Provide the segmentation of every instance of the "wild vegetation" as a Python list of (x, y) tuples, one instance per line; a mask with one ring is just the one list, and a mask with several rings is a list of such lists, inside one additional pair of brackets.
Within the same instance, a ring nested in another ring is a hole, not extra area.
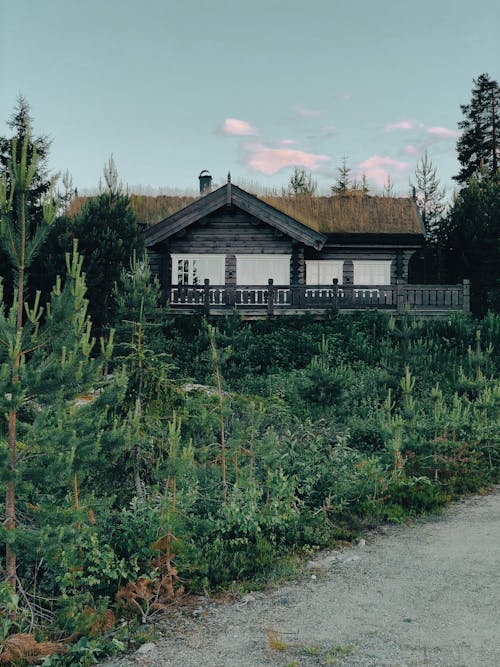
[[(350, 540), (365, 528), (437, 510), (456, 495), (485, 489), (499, 478), (499, 370), (500, 316), (490, 312), (479, 320), (463, 317), (421, 323), (406, 315), (397, 319), (374, 313), (329, 317), (320, 323), (306, 316), (243, 323), (237, 314), (210, 323), (199, 317), (176, 318), (160, 302), (159, 286), (142, 254), (139, 231), (111, 169), (106, 189), (73, 219), (64, 217), (50, 184), (35, 201), (30, 198), (40, 171), (36, 145), (27, 127), (11, 148), (0, 191), (1, 237), (11, 279), (0, 304), (0, 493), (0, 540), (5, 547), (0, 554), (0, 666), (46, 659), (44, 665), (88, 665), (125, 646), (132, 624), (147, 623), (185, 594), (263, 583), (290, 563), (290, 554), (309, 553), (338, 539)], [(115, 261), (103, 284), (98, 230), (107, 228), (106, 246)], [(462, 192), (463, 200), (482, 216), (484, 195), (469, 201)], [(52, 272), (45, 265), (62, 274), (41, 291), (41, 272), (47, 281)], [(76, 238), (92, 222), (92, 233), (78, 244)], [(100, 340), (95, 339), (89, 314), (99, 323)], [(94, 239), (85, 259), (77, 250)], [(107, 224), (123, 217), (128, 225)], [(123, 248), (136, 249), (129, 260)]]

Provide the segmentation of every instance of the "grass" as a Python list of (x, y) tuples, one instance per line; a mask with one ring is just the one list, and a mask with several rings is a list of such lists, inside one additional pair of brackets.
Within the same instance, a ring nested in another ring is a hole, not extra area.
[(289, 648), (289, 644), (283, 641), (281, 637), (279, 632), (271, 629), (267, 631), (267, 640), (269, 649), (273, 651), (285, 651)]

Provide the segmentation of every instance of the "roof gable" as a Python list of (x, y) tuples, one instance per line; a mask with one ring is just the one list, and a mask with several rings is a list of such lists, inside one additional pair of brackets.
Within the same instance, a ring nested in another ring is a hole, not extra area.
[(152, 246), (167, 239), (213, 212), (227, 205), (233, 205), (250, 214), (288, 236), (318, 250), (322, 248), (327, 239), (324, 234), (306, 225), (268, 203), (229, 182), (221, 187), (189, 204), (145, 231), (146, 246)]

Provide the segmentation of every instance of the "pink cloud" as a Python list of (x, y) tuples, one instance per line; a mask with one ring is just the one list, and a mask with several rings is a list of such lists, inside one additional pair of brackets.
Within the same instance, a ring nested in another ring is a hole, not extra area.
[(405, 130), (413, 129), (414, 125), (412, 121), (408, 120), (401, 120), (401, 121), (391, 124), (386, 125), (385, 127), (385, 131), (391, 131), (400, 129)]
[(403, 150), (405, 154), (410, 155), (415, 155), (419, 152), (417, 147), (413, 145), (409, 144), (405, 146)]
[(254, 170), (267, 175), (272, 175), (285, 168), (298, 166), (313, 170), (317, 169), (320, 163), (331, 159), (326, 155), (316, 154), (289, 148), (271, 148), (260, 143), (253, 143), (244, 146), (250, 154), (248, 165)]
[(382, 187), (387, 181), (387, 176), (399, 175), (405, 171), (408, 167), (408, 163), (406, 162), (396, 160), (387, 156), (382, 156), (374, 155), (359, 164), (360, 171), (366, 175), (368, 179), (374, 181), (378, 186)]
[(228, 118), (224, 120), (224, 121), (219, 131), (223, 134), (229, 135), (248, 136), (258, 134), (251, 124), (246, 121), (238, 119), (232, 118)]
[(323, 113), (322, 111), (309, 108), (299, 107), (301, 106), (296, 106), (295, 109), (296, 113), (302, 116), (307, 117), (317, 117), (322, 115)]
[(284, 139), (278, 142), (281, 145), (292, 145), (297, 143), (295, 140), (291, 139)]
[(433, 126), (435, 127), (428, 127), (427, 132), (432, 135), (439, 138), (455, 138), (459, 136), (461, 132), (443, 127)]

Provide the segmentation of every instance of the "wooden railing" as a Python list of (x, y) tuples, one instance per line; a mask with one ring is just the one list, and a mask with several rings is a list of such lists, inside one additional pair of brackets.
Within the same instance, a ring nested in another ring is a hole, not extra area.
[(407, 284), (400, 281), (393, 285), (339, 285), (335, 279), (331, 285), (275, 285), (271, 278), (266, 285), (239, 285), (235, 286), (211, 285), (207, 279), (203, 285), (180, 285), (171, 287), (169, 302), (173, 309), (181, 309), (186, 307), (208, 311), (221, 308), (260, 309), (272, 314), (289, 309), (311, 310), (315, 309), (352, 310), (368, 308), (393, 311), (401, 314), (407, 309), (422, 313), (458, 311), (470, 312), (470, 283), (466, 280), (460, 285), (417, 285)]

